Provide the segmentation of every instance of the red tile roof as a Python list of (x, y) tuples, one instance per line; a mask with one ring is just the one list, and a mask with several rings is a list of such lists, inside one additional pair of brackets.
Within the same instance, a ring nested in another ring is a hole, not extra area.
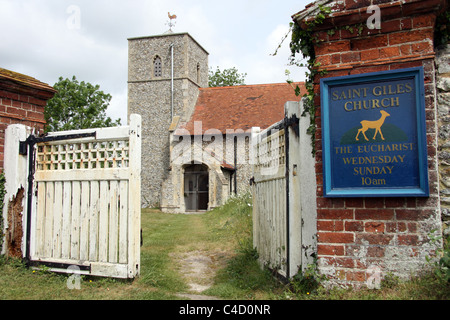
[[(188, 130), (191, 135), (198, 134), (197, 129), (194, 134), (194, 122), (201, 121), (202, 127), (202, 135), (206, 130), (213, 129), (218, 129), (221, 133), (226, 134), (227, 129), (237, 130), (240, 129), (246, 131), (254, 127), (258, 127), (264, 129), (281, 120), (284, 116), (284, 106), (287, 101), (299, 101), (301, 97), (306, 91), (304, 83), (296, 83), (292, 85), (285, 83), (279, 83), (277, 84), (249, 85), (239, 86), (204, 88), (200, 88), (199, 96), (193, 114), (188, 122), (178, 128)], [(301, 96), (296, 96), (294, 90), (297, 84), (301, 89)], [(183, 135), (181, 130), (177, 130), (174, 134)]]

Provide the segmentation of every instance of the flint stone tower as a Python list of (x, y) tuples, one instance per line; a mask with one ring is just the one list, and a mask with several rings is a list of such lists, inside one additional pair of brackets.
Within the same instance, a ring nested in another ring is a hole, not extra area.
[(199, 88), (208, 86), (208, 52), (199, 45), (196, 40), (187, 33), (166, 33), (166, 34), (128, 39), (129, 50), (128, 73), (128, 115), (135, 113), (142, 116), (142, 207), (158, 207), (161, 202), (161, 185), (169, 173), (170, 165), (169, 130), (173, 121), (188, 121), (193, 111), (199, 92)]

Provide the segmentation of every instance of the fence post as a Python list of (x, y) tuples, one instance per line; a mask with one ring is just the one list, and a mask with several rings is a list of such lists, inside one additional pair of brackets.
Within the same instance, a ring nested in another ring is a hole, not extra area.
[[(252, 199), (253, 210), (252, 208), (253, 242), (253, 248), (259, 249), (259, 236), (260, 238), (259, 231), (260, 231), (258, 214), (259, 214), (258, 202), (256, 196), (256, 185), (254, 185), (254, 176), (251, 181)], [(258, 141), (258, 136), (261, 130), (259, 127), (252, 127), (251, 132), (251, 141), (249, 150), (250, 154), (249, 155), (249, 161), (250, 165), (255, 166), (257, 163), (258, 149), (257, 151)], [(254, 174), (254, 166), (252, 169)]]
[(288, 133), (289, 147), (287, 148), (289, 193), (288, 224), (288, 253), (289, 259), (288, 277), (292, 277), (299, 271), (304, 271), (308, 266), (314, 262), (312, 254), (316, 251), (316, 191), (315, 164), (312, 152), (311, 138), (307, 131), (310, 124), (310, 120), (309, 116), (302, 116), (303, 110), (303, 99), (299, 102), (287, 102), (285, 105), (285, 115), (288, 119), (293, 116), (297, 116), (299, 120), (298, 129), (298, 136), (292, 126), (287, 127)]
[(129, 212), (130, 216), (129, 231), (130, 237), (134, 237), (129, 240), (129, 256), (128, 275), (130, 278), (136, 276), (140, 273), (140, 245), (141, 211), (141, 127), (141, 116), (133, 113), (130, 117), (129, 159), (130, 174), (129, 183)]
[[(300, 151), (300, 137), (296, 134), (292, 124), (286, 128), (286, 151), (287, 173), (286, 177), (287, 189), (287, 206), (286, 211), (287, 215), (286, 220), (286, 231), (287, 263), (287, 273), (286, 277), (290, 278), (296, 274), (302, 264), (302, 257), (301, 253), (302, 249), (302, 209), (300, 204), (300, 200), (303, 196), (300, 192), (300, 188), (302, 177), (298, 175), (301, 164), (301, 158), (302, 154)], [(293, 117), (301, 118), (300, 109), (298, 102), (289, 101), (285, 103), (285, 118), (290, 119)]]
[(5, 194), (3, 206), (3, 215), (4, 223), (3, 232), (4, 236), (2, 250), (2, 254), (19, 258), (23, 258), (25, 253), (25, 239), (27, 227), (27, 220), (26, 216), (27, 208), (28, 172), (28, 154), (19, 154), (20, 141), (24, 142), (31, 133), (32, 129), (20, 124), (14, 124), (7, 127), (5, 131), (4, 159), (5, 189)]
[[(300, 120), (299, 127), (299, 148), (296, 152), (300, 154), (300, 162), (298, 168), (298, 176), (301, 177), (300, 184), (300, 205), (302, 212), (302, 237), (301, 241), (302, 245), (302, 272), (310, 265), (314, 263), (314, 257), (317, 252), (317, 208), (316, 185), (315, 156), (313, 153), (313, 147), (310, 134), (307, 131), (310, 125), (310, 117), (308, 113), (307, 115), (299, 116)], [(301, 115), (304, 111), (305, 97), (299, 102), (299, 114)]]

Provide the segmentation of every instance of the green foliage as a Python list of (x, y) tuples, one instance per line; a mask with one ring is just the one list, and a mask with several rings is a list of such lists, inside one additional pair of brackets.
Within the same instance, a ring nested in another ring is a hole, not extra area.
[(53, 98), (49, 100), (44, 112), (47, 123), (46, 131), (48, 132), (80, 129), (117, 126), (120, 125), (120, 119), (113, 121), (105, 113), (111, 99), (111, 94), (106, 94), (100, 90), (100, 86), (91, 84), (83, 81), (79, 82), (74, 75), (72, 80), (60, 77), (58, 82), (53, 87), (58, 91)]
[(317, 267), (317, 260), (314, 263), (307, 266), (303, 272), (299, 271), (292, 279), (290, 282), (290, 286), (294, 294), (313, 294), (317, 293), (317, 290), (321, 287), (321, 283), (326, 280), (325, 276), (319, 274)]
[(212, 231), (212, 237), (220, 238), (235, 242), (240, 250), (246, 251), (249, 245), (251, 251), (252, 241), (252, 198), (250, 193), (246, 193), (242, 195), (231, 196), (224, 205), (216, 208), (204, 216), (205, 221), (207, 222)]
[(313, 35), (314, 28), (317, 26), (322, 24), (328, 14), (331, 13), (331, 8), (319, 5), (319, 9), (320, 11), (317, 15), (314, 20), (308, 21), (306, 23), (306, 28), (302, 29), (298, 24), (290, 23), (292, 33), (290, 46), (291, 54), (291, 64), (295, 65), (306, 66), (296, 61), (295, 58), (298, 53), (301, 53), (305, 59), (306, 59), (311, 72), (315, 72), (312, 67), (316, 66), (315, 59), (314, 45), (317, 40)]
[(441, 279), (446, 282), (450, 282), (450, 249), (448, 248), (447, 248), (439, 262), (440, 266), (440, 268), (436, 270), (436, 275)]
[(447, 46), (448, 43), (450, 39), (450, 10), (448, 9), (445, 11), (437, 17), (436, 22), (434, 37), (434, 43), (436, 47), (441, 46)]
[[(310, 118), (310, 125), (307, 131), (311, 136), (311, 141), (313, 149), (313, 155), (315, 152), (315, 118), (316, 108), (314, 102), (315, 93), (314, 92), (314, 80), (317, 75), (324, 75), (328, 72), (324, 70), (318, 71), (319, 64), (316, 60), (314, 46), (318, 41), (314, 36), (314, 28), (319, 25), (322, 24), (328, 14), (331, 13), (331, 8), (319, 5), (319, 11), (314, 20), (306, 22), (306, 27), (302, 28), (298, 25), (294, 23), (290, 23), (291, 40), (290, 45), (291, 56), (290, 57), (290, 65), (294, 65), (307, 68), (305, 85), (307, 92), (304, 96), (304, 115), (309, 114)], [(300, 90), (297, 85), (295, 94), (300, 95)], [(301, 59), (297, 58), (297, 54), (301, 54)], [(302, 62), (302, 58), (306, 60), (306, 63)]]
[(435, 274), (439, 280), (446, 283), (450, 283), (450, 239), (447, 239), (447, 240), (444, 247), (442, 251), (442, 255), (438, 262), (436, 266), (435, 273)]
[(253, 247), (252, 228), (252, 198), (250, 193), (230, 197), (226, 204), (215, 209), (205, 215), (204, 217), (216, 241), (219, 240), (229, 243), (235, 243), (235, 253), (227, 262), (225, 267), (217, 272), (216, 283), (212, 288), (208, 289), (207, 294), (214, 295), (230, 299), (242, 299), (242, 297), (250, 299), (254, 299), (259, 292), (266, 292), (266, 294), (276, 289), (279, 285), (267, 268), (261, 268), (258, 259), (259, 256), (257, 250)]
[(439, 234), (435, 234), (437, 230), (432, 230), (429, 235), (432, 244), (436, 245), (436, 252), (438, 260), (432, 258), (428, 256), (426, 258), (427, 261), (433, 268), (434, 273), (438, 281), (442, 283), (450, 283), (450, 237), (443, 242), (444, 244), (443, 248), (440, 247), (440, 244), (443, 237)]
[(398, 276), (394, 275), (392, 272), (388, 272), (384, 277), (381, 282), (381, 288), (386, 289), (392, 289), (396, 287), (400, 284), (400, 280)]
[(209, 71), (209, 87), (219, 87), (228, 86), (245, 85), (245, 77), (248, 75), (245, 73), (239, 74), (237, 69), (233, 67), (234, 68), (225, 69), (221, 71), (218, 66), (214, 72), (211, 67)]
[(5, 185), (6, 181), (4, 173), (0, 173), (0, 252), (2, 251), (3, 243), (3, 236), (4, 238), (3, 230), (4, 224), (3, 217), (3, 213), (4, 197), (6, 193)]

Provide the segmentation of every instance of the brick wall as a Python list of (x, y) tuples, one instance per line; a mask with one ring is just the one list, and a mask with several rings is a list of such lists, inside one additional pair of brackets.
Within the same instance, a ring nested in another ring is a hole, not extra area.
[[(423, 67), (424, 75), (428, 153), (428, 166), (430, 198), (338, 198), (332, 199), (323, 197), (322, 139), (320, 99), (320, 76), (316, 77), (314, 82), (316, 111), (316, 134), (317, 218), (319, 270), (328, 276), (332, 282), (359, 285), (367, 281), (374, 269), (369, 267), (376, 266), (383, 274), (392, 273), (401, 277), (407, 277), (423, 268), (426, 263), (425, 256), (433, 254), (435, 247), (427, 235), (435, 228), (440, 229), (440, 212), (437, 156), (437, 135), (435, 95), (436, 91), (433, 37), (436, 14), (441, 8), (444, 1), (373, 1), (330, 1), (324, 5), (332, 7), (332, 12), (314, 32), (318, 40), (315, 45), (316, 58), (320, 65), (319, 69), (328, 71), (327, 77), (341, 76), (414, 67)], [(371, 4), (378, 4), (380, 9), (381, 29), (369, 29), (366, 24), (368, 16), (367, 7)], [(294, 20), (300, 25), (309, 19), (313, 19), (315, 13), (313, 4), (295, 16)]]
[(51, 87), (31, 77), (0, 68), (0, 170), (3, 169), (5, 129), (11, 124), (23, 124), (30, 127), (35, 128), (36, 132), (43, 132), (45, 123), (44, 114), (44, 108), (48, 100), (53, 96), (56, 91)]

